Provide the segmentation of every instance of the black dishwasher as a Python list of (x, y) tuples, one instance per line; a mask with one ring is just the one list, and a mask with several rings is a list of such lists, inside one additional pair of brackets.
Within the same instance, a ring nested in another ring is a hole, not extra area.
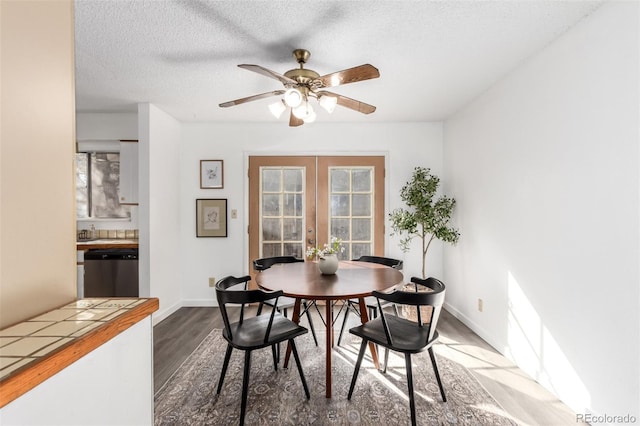
[(138, 249), (95, 249), (86, 251), (84, 255), (84, 297), (139, 297), (138, 280)]

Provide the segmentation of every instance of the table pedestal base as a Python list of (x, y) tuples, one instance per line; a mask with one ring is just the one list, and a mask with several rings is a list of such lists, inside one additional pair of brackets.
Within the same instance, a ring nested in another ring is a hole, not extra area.
[[(332, 397), (332, 351), (334, 342), (333, 329), (332, 305), (330, 300), (326, 300), (325, 312), (326, 334), (326, 371), (325, 375), (326, 387), (325, 395), (327, 399)], [(361, 322), (365, 323), (369, 320), (366, 305), (364, 298), (358, 298), (359, 302)], [(299, 324), (301, 308), (301, 299), (296, 298), (292, 320), (294, 323)], [(370, 341), (369, 347), (374, 365), (379, 370), (379, 360), (375, 345)], [(291, 353), (291, 348), (288, 343), (283, 367), (287, 369)]]

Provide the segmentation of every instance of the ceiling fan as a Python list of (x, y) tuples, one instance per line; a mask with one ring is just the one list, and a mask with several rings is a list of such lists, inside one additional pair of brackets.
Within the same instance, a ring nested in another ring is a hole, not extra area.
[(303, 49), (295, 49), (293, 55), (300, 67), (280, 74), (258, 65), (240, 64), (238, 67), (278, 80), (284, 85), (285, 89), (276, 90), (230, 101), (219, 104), (220, 107), (228, 107), (274, 96), (283, 96), (280, 100), (268, 106), (272, 112), (278, 119), (288, 107), (290, 111), (289, 125), (295, 127), (315, 120), (316, 115), (309, 101), (310, 98), (316, 98), (319, 104), (330, 113), (338, 105), (366, 114), (374, 112), (376, 107), (354, 99), (321, 89), (362, 81), (379, 77), (378, 69), (369, 64), (362, 65), (321, 76), (315, 71), (303, 68), (310, 56), (310, 52)]

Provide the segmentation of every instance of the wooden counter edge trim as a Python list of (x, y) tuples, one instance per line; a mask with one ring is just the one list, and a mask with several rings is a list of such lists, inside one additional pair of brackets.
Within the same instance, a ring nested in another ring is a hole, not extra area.
[(139, 248), (139, 243), (108, 243), (102, 244), (98, 243), (96, 244), (92, 244), (76, 243), (76, 250), (84, 251), (88, 250), (99, 249), (120, 249)]
[(0, 382), (0, 409), (8, 404), (92, 351), (159, 309), (159, 302), (157, 298), (151, 298), (132, 308), (127, 312), (111, 320), (80, 337), (62, 346), (55, 351), (24, 367)]

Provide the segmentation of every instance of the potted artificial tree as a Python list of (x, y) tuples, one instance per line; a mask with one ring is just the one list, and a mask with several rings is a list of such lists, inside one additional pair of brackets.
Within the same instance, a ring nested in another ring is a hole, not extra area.
[(429, 247), (434, 239), (439, 239), (445, 242), (456, 244), (460, 235), (457, 229), (448, 225), (455, 205), (455, 199), (444, 196), (436, 197), (440, 179), (436, 176), (431, 174), (430, 169), (422, 167), (416, 167), (411, 180), (404, 185), (401, 191), (401, 197), (407, 208), (399, 208), (394, 210), (389, 214), (393, 231), (392, 235), (399, 234), (401, 238), (400, 245), (403, 252), (409, 251), (410, 242), (417, 237), (422, 240), (422, 278), (426, 278), (425, 271), (426, 258)]

